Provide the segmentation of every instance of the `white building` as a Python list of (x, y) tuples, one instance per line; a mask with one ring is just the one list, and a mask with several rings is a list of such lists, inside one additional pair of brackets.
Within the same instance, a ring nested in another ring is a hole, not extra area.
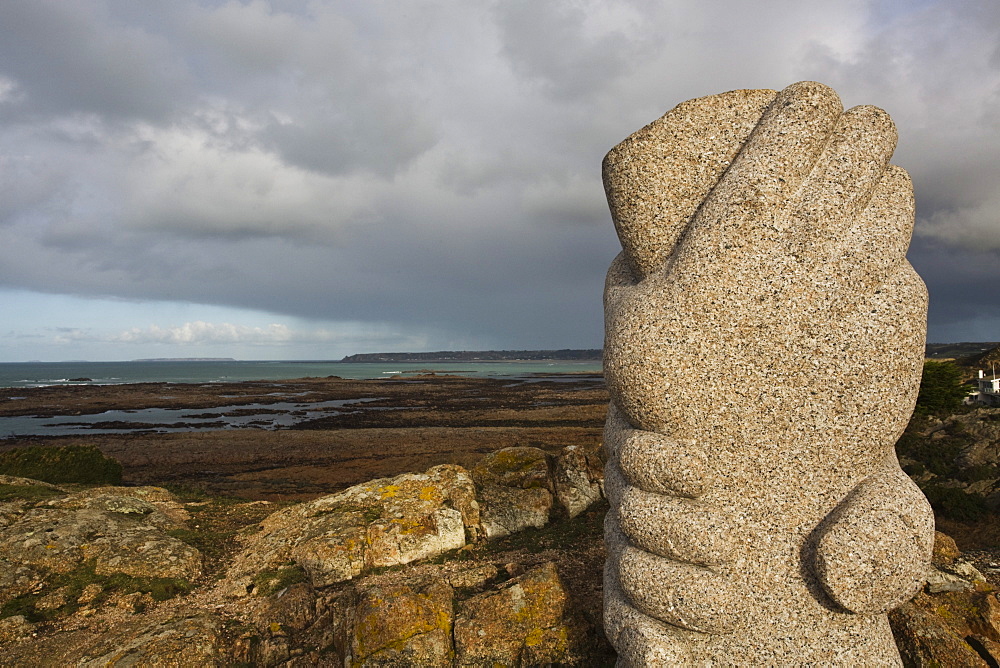
[(983, 371), (979, 369), (977, 383), (977, 388), (971, 392), (966, 400), (966, 404), (977, 404), (992, 406), (1000, 406), (1000, 378), (997, 378), (995, 371), (992, 379), (986, 378)]

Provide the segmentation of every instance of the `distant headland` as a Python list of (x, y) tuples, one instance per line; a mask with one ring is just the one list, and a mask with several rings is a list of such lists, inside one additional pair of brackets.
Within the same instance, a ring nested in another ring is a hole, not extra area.
[(409, 362), (438, 362), (449, 361), (454, 362), (509, 361), (571, 360), (592, 361), (602, 359), (602, 349), (562, 349), (560, 350), (476, 351), (399, 352), (369, 353), (354, 354), (342, 358), (341, 362), (348, 363)]

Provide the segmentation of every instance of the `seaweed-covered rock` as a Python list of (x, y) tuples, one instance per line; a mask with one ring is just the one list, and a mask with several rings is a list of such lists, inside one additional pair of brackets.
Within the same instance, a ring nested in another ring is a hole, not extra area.
[(455, 621), (455, 666), (526, 666), (543, 665), (561, 661), (567, 651), (568, 630), (563, 621), (566, 595), (554, 564), (546, 563), (508, 582), (504, 588), (495, 592), (486, 592), (460, 603)]
[(303, 568), (314, 586), (325, 586), (350, 579), (371, 568), (404, 564), (463, 547), (468, 540), (477, 540), (481, 533), (479, 510), (472, 479), (462, 466), (440, 465), (420, 474), (411, 473), (361, 484), (338, 493), (276, 512), (261, 522), (262, 531), (247, 538), (247, 544), (230, 569), (227, 579), (229, 593), (238, 595), (252, 589), (253, 578), (259, 573), (293, 563)]
[(508, 447), (484, 456), (471, 472), (480, 494), (482, 523), (487, 539), (502, 537), (529, 527), (541, 528), (548, 523), (553, 505), (553, 484), (549, 470), (548, 457), (544, 451), (531, 447)]

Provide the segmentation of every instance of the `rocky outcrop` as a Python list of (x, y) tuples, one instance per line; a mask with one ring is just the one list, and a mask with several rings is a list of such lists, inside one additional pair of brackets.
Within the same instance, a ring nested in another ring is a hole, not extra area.
[[(233, 658), (257, 665), (279, 665), (300, 655), (305, 665), (458, 667), (489, 666), (586, 665), (579, 629), (582, 622), (567, 605), (567, 593), (554, 563), (543, 562), (512, 578), (491, 564), (423, 566), (412, 572), (396, 572), (360, 579), (333, 591), (317, 591), (304, 584), (297, 585), (258, 608), (250, 624), (257, 631), (240, 643), (246, 652)], [(301, 647), (315, 648), (311, 654), (301, 654)]]
[[(156, 665), (355, 666), (610, 665), (614, 658), (599, 632), (598, 603), (588, 613), (586, 602), (600, 599), (599, 591), (580, 591), (580, 582), (594, 581), (603, 553), (578, 566), (582, 545), (600, 545), (600, 510), (592, 510), (568, 522), (561, 512), (525, 551), (523, 540), (473, 543), (440, 559), (422, 559), (404, 568), (369, 568), (351, 579), (324, 585), (325, 569), (308, 570), (296, 560), (294, 526), (333, 516), (361, 517), (373, 531), (383, 531), (401, 505), (416, 504), (425, 515), (449, 507), (474, 520), (471, 476), (458, 467), (437, 467), (426, 472), (381, 480), (271, 514), (257, 533), (248, 535), (237, 563), (262, 567), (234, 590), (252, 594), (234, 599), (228, 580), (161, 603), (142, 591), (108, 596), (97, 581), (81, 588), (47, 587), (30, 596), (36, 613), (76, 608), (61, 634), (18, 613), (0, 619), (0, 664), (16, 666), (55, 665)], [(979, 571), (991, 565), (970, 561), (946, 535), (936, 534), (932, 581), (918, 597), (891, 615), (893, 629), (906, 665), (995, 665), (1000, 643), (1000, 605)], [(188, 515), (167, 491), (157, 488), (97, 488), (71, 494), (60, 488), (18, 478), (0, 484), (45, 488), (53, 494), (36, 501), (9, 501), (0, 507), (9, 524), (21, 521), (30, 512), (111, 514), (116, 522), (170, 532)], [(542, 477), (538, 457), (525, 471), (495, 478), (516, 485)], [(252, 562), (250, 555), (258, 550), (277, 552), (282, 539), (288, 560)], [(562, 455), (546, 461), (557, 486)], [(428, 488), (451, 490), (435, 501)]]
[(377, 582), (361, 584), (341, 598), (351, 601), (346, 607), (343, 637), (340, 644), (340, 651), (345, 665), (368, 666), (382, 666), (405, 665), (435, 667), (452, 666), (454, 655), (452, 637), (454, 591), (441, 576), (431, 575), (384, 583)]
[(555, 567), (552, 563), (546, 563), (508, 582), (500, 590), (482, 593), (459, 604), (455, 622), (455, 666), (509, 665), (514, 666), (530, 666), (551, 664), (563, 660), (567, 654), (568, 629), (564, 619), (566, 595)]
[[(27, 479), (0, 479), (0, 485), (26, 490), (26, 497), (0, 504), (0, 556), (13, 565), (0, 574), (8, 598), (29, 599), (28, 616), (16, 613), (0, 620), (0, 645), (12, 665), (29, 665), (40, 648), (53, 665), (262, 665), (442, 666), (586, 664), (596, 632), (594, 618), (583, 619), (579, 606), (572, 606), (559, 569), (576, 569), (579, 558), (548, 561), (515, 551), (494, 557), (479, 510), (523, 503), (522, 491), (546, 500), (531, 522), (513, 522), (510, 527), (545, 526), (550, 519), (579, 513), (601, 488), (594, 456), (568, 448), (556, 458), (534, 448), (516, 448), (493, 455), (476, 471), (478, 486), (467, 470), (453, 464), (365, 483), (339, 493), (279, 510), (242, 533), (240, 550), (219, 582), (165, 602), (144, 590), (105, 591), (103, 583), (110, 577), (195, 579), (200, 571), (200, 553), (174, 536), (191, 537), (186, 509), (160, 488), (95, 488), (75, 493)], [(66, 620), (66, 632), (37, 638), (51, 612)], [(573, 490), (574, 508), (552, 513), (556, 489)], [(575, 530), (554, 528), (555, 541), (578, 540)], [(593, 513), (574, 522), (600, 535)], [(64, 579), (48, 587), (52, 573)], [(430, 558), (452, 553), (440, 564)]]
[(553, 475), (554, 488), (557, 500), (570, 518), (574, 518), (604, 496), (604, 463), (596, 452), (589, 452), (580, 446), (566, 446), (555, 460)]
[(945, 534), (936, 532), (932, 567), (923, 591), (914, 598), (889, 614), (889, 619), (904, 665), (916, 667), (949, 666), (996, 666), (1000, 656), (1000, 605), (993, 590), (977, 567), (964, 558), (953, 540)]
[(246, 537), (246, 549), (237, 557), (226, 578), (229, 594), (243, 595), (253, 590), (253, 578), (262, 572), (293, 564), (305, 570), (313, 586), (322, 587), (349, 580), (370, 569), (409, 563), (463, 547), (467, 541), (476, 541), (481, 533), (479, 509), (472, 480), (464, 468), (443, 464), (420, 474), (407, 474), (354, 486), (340, 493), (288, 508), (273, 514), (262, 523), (260, 532)]
[(201, 574), (202, 560), (198, 550), (167, 533), (184, 528), (186, 513), (166, 490), (150, 487), (103, 487), (72, 493), (34, 481), (6, 477), (2, 484), (24, 489), (36, 487), (53, 493), (45, 500), (14, 499), (2, 504), (4, 524), (0, 528), (0, 604), (20, 599), (23, 608), (33, 612), (73, 605), (79, 601), (66, 599), (70, 594), (79, 595), (70, 583), (53, 587), (53, 582), (71, 581), (71, 574), (82, 569), (100, 576), (123, 575), (146, 580), (173, 579), (191, 582)]
[(207, 613), (192, 611), (186, 615), (181, 615), (139, 630), (126, 636), (106, 640), (89, 649), (89, 653), (76, 664), (85, 668), (123, 668), (135, 666), (177, 666), (204, 667), (229, 665), (221, 651), (221, 620)]
[(508, 447), (486, 455), (471, 471), (482, 500), (482, 522), (486, 538), (493, 539), (512, 534), (529, 527), (539, 528), (548, 524), (553, 505), (553, 485), (549, 470), (549, 458), (543, 450), (531, 447)]

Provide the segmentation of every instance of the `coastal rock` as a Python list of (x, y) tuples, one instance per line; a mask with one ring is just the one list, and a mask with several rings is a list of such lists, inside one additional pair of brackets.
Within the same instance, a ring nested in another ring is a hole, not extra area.
[(22, 477), (3, 474), (0, 477), (0, 486), (34, 487), (45, 488), (58, 493), (67, 493), (63, 488), (51, 483)]
[(556, 458), (553, 475), (553, 481), (557, 500), (570, 518), (574, 518), (604, 496), (604, 463), (595, 452), (588, 452), (579, 446), (566, 446)]
[(29, 637), (36, 627), (22, 615), (14, 615), (0, 620), (0, 643), (8, 642), (18, 640)]
[(922, 593), (890, 614), (890, 622), (905, 665), (910, 666), (975, 666), (996, 665), (985, 659), (996, 660), (996, 649), (1000, 644), (1000, 604), (994, 594), (979, 589), (935, 594)]
[(940, 617), (911, 603), (907, 603), (889, 613), (890, 624), (904, 665), (916, 668), (930, 668), (938, 666), (988, 667), (989, 665), (962, 637)]
[(430, 577), (389, 584), (374, 583), (358, 587), (358, 597), (351, 622), (350, 639), (350, 655), (343, 657), (345, 664), (357, 666), (405, 666), (448, 667), (452, 665), (452, 622), (453, 590), (442, 578)]
[(254, 577), (264, 571), (275, 570), (291, 563), (304, 569), (313, 585), (320, 587), (351, 579), (372, 568), (404, 564), (460, 548), (469, 540), (477, 540), (481, 532), (479, 509), (472, 480), (464, 468), (453, 465), (440, 465), (420, 474), (411, 473), (361, 484), (338, 493), (276, 512), (261, 522), (261, 532), (246, 537), (246, 546), (229, 570), (226, 584), (231, 594), (239, 595), (251, 590)]
[(183, 504), (179, 503), (173, 495), (165, 489), (153, 486), (119, 487), (113, 485), (88, 489), (72, 494), (61, 500), (49, 502), (48, 506), (62, 508), (102, 508), (115, 513), (148, 515), (146, 521), (166, 529), (180, 528), (191, 518)]
[(484, 456), (471, 472), (477, 486), (481, 503), (481, 518), (486, 538), (492, 539), (509, 535), (530, 527), (541, 528), (549, 522), (553, 504), (553, 485), (549, 470), (548, 457), (544, 451), (531, 447), (516, 446), (502, 449)]
[[(167, 534), (170, 529), (182, 528), (179, 515), (169, 516), (157, 505), (141, 498), (143, 492), (124, 488), (101, 488), (57, 497), (21, 508), (19, 512), (7, 517), (7, 525), (0, 527), (0, 600), (4, 602), (31, 592), (45, 591), (46, 573), (66, 573), (91, 563), (100, 575), (120, 574), (146, 578), (176, 578), (192, 581), (201, 574), (201, 554), (197, 549)], [(146, 488), (162, 507), (169, 508), (177, 504), (165, 490)]]
[(106, 639), (89, 649), (86, 654), (76, 665), (86, 668), (106, 668), (142, 666), (172, 666), (195, 667), (228, 665), (220, 649), (221, 620), (209, 614), (193, 611), (188, 615), (178, 616), (163, 622), (144, 627), (125, 635)]
[(455, 666), (534, 666), (561, 662), (567, 652), (568, 630), (563, 621), (566, 595), (554, 564), (545, 563), (510, 581), (499, 591), (483, 593), (460, 603), (455, 620)]
[(965, 579), (935, 567), (929, 570), (926, 576), (926, 590), (930, 593), (936, 593), (966, 591), (972, 591), (975, 587), (973, 583)]
[(955, 560), (961, 556), (961, 552), (958, 547), (953, 538), (939, 531), (935, 531), (932, 559), (932, 564), (939, 567), (951, 565)]
[(961, 469), (976, 466), (1000, 466), (1000, 408), (981, 407), (964, 414), (953, 415), (945, 420), (941, 428), (942, 432), (959, 433), (968, 440), (968, 444), (961, 453), (956, 463)]

